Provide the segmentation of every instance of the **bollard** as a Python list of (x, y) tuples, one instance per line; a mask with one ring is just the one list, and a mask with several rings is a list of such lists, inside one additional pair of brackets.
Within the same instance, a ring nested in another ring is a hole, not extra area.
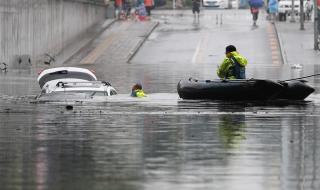
[(216, 15), (216, 25), (218, 25), (218, 15)]
[(221, 26), (223, 22), (222, 21), (223, 19), (222, 18), (223, 14), (220, 14), (220, 24)]

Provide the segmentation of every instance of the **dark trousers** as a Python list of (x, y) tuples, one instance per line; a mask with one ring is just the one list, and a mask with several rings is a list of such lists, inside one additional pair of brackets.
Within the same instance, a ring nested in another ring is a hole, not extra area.
[(258, 14), (259, 12), (255, 13), (252, 13), (253, 19), (255, 21), (257, 21), (258, 17)]
[(279, 17), (279, 21), (286, 21), (286, 13), (278, 13)]
[(150, 6), (146, 6), (147, 15), (150, 16), (151, 15), (151, 11), (152, 7)]

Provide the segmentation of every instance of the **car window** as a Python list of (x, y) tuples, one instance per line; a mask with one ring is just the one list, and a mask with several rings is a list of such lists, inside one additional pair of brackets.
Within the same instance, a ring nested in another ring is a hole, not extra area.
[(118, 93), (114, 90), (110, 90), (110, 96), (115, 95)]

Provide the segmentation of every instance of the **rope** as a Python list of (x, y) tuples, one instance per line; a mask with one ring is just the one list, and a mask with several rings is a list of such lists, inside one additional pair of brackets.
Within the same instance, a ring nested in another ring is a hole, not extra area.
[[(283, 82), (297, 80), (301, 79), (308, 78), (316, 76), (319, 76), (320, 74), (320, 73), (316, 74), (315, 74), (302, 77), (289, 79), (285, 80), (281, 80), (277, 82)], [(197, 81), (202, 82), (210, 82), (210, 80), (199, 80), (191, 77), (187, 80), (191, 81), (192, 80), (196, 82), (199, 82)], [(251, 79), (246, 79), (249, 80)]]
[[(279, 82), (283, 82), (297, 80), (308, 78), (316, 76), (319, 76), (320, 74), (320, 73), (315, 74), (302, 77), (290, 79), (277, 81)], [(189, 80), (190, 81), (192, 80), (196, 82), (210, 82), (210, 80), (200, 80), (190, 77)], [(246, 79), (249, 80), (251, 79)]]
[(284, 82), (289, 81), (302, 79), (316, 76), (320, 75), (320, 73), (316, 74), (315, 74), (302, 77), (290, 79), (279, 81), (280, 82)]

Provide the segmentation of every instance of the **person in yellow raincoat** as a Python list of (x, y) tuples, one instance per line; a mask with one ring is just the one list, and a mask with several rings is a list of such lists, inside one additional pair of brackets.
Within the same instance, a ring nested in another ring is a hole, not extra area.
[(245, 79), (245, 67), (247, 64), (247, 59), (238, 53), (235, 46), (231, 45), (230, 45), (226, 47), (226, 56), (223, 61), (221, 65), (219, 67), (218, 65), (217, 74), (221, 79)]
[(134, 97), (146, 97), (146, 95), (142, 89), (142, 85), (140, 84), (135, 84), (132, 88), (131, 96)]

